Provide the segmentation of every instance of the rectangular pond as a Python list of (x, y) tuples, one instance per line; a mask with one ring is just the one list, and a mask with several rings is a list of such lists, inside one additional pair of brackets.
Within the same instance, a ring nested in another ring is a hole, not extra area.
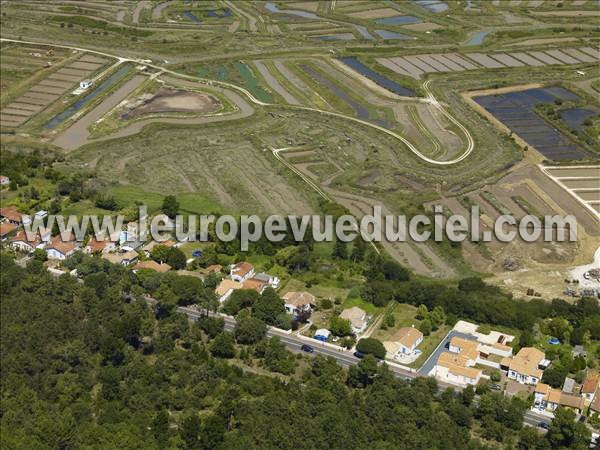
[(400, 15), (398, 16), (388, 17), (375, 20), (375, 23), (382, 25), (403, 25), (417, 23), (421, 21), (419, 18), (412, 16), (406, 16)]
[(127, 75), (133, 68), (132, 66), (127, 64), (123, 66), (98, 86), (90, 93), (74, 103), (65, 110), (55, 116), (43, 125), (44, 128), (51, 129), (57, 126), (67, 119), (69, 118), (100, 95), (109, 89)]
[(398, 95), (402, 96), (415, 97), (416, 93), (413, 91), (378, 73), (362, 63), (356, 57), (341, 57), (339, 59), (342, 63), (364, 76), (368, 78), (380, 86)]
[(564, 133), (554, 127), (536, 113), (535, 108), (539, 103), (551, 104), (557, 99), (565, 101), (580, 99), (577, 95), (568, 90), (561, 87), (546, 87), (495, 95), (491, 95), (474, 97), (474, 100), (515, 133), (550, 160), (572, 160), (585, 159), (590, 156), (587, 151), (575, 143)]
[(337, 97), (352, 108), (357, 118), (365, 121), (373, 123), (386, 128), (390, 128), (386, 121), (372, 118), (369, 111), (365, 106), (358, 102), (336, 84), (308, 65), (304, 64), (299, 67), (304, 71), (313, 79), (328, 89)]

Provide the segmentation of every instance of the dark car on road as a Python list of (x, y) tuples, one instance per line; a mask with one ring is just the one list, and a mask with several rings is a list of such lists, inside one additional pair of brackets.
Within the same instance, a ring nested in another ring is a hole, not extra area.
[(314, 348), (312, 346), (305, 344), (304, 343), (301, 347), (301, 350), (308, 353), (312, 353), (314, 352)]
[(358, 358), (360, 359), (364, 358), (365, 354), (359, 351), (355, 351), (353, 355)]
[(538, 425), (538, 427), (543, 429), (548, 430), (549, 428), (549, 424), (545, 422), (540, 422)]

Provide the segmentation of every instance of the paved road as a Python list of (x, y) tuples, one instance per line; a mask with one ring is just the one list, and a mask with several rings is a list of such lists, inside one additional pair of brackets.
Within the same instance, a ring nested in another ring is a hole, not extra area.
[[(353, 355), (351, 351), (336, 348), (335, 346), (302, 336), (290, 334), (276, 328), (269, 327), (267, 334), (268, 337), (278, 336), (290, 351), (297, 353), (302, 352), (301, 347), (303, 344), (307, 344), (314, 348), (314, 354), (304, 353), (306, 355), (315, 357), (318, 354), (333, 357), (341, 366), (346, 367), (357, 364), (361, 360)], [(541, 422), (550, 424), (552, 419), (529, 410), (525, 413), (523, 422), (525, 425), (537, 427), (540, 431), (546, 431), (538, 426)], [(407, 380), (419, 377), (428, 376), (420, 372), (422, 370), (411, 372), (388, 363), (388, 368), (393, 375), (399, 378)], [(229, 332), (233, 331), (235, 327), (236, 321), (233, 317), (213, 312), (209, 312), (209, 316), (222, 318), (225, 322), (224, 329)], [(454, 336), (458, 336), (473, 340), (473, 336), (457, 332), (452, 330), (432, 354), (432, 356), (439, 352), (444, 351), (446, 343)], [(196, 308), (192, 306), (190, 307), (177, 307), (178, 311), (187, 315), (190, 320), (197, 320), (204, 315)], [(442, 389), (450, 388), (459, 391), (463, 388), (443, 382), (437, 380), (438, 386)], [(145, 300), (150, 305), (156, 304), (156, 300), (150, 297), (146, 297)], [(429, 364), (431, 357), (424, 363)]]
[(450, 340), (454, 337), (459, 337), (470, 340), (476, 340), (474, 336), (462, 333), (454, 330), (450, 330), (449, 332), (432, 353), (418, 371), (419, 375), (423, 376), (427, 376), (432, 369), (435, 365), (441, 353), (447, 350)]

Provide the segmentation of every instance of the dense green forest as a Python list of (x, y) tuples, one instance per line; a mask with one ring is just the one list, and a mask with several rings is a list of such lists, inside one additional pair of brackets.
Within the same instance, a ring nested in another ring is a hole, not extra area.
[[(481, 448), (485, 447), (554, 448), (586, 448), (584, 430), (566, 413), (560, 414), (545, 437), (521, 424), (526, 403), (484, 390), (438, 391), (435, 380), (422, 378), (409, 382), (396, 379), (370, 356), (346, 371), (332, 360), (319, 357), (310, 360), (290, 354), (276, 338), (267, 341), (253, 333), (258, 326), (248, 323), (231, 334), (223, 331), (222, 320), (208, 319), (193, 323), (166, 305), (147, 306), (142, 281), (130, 271), (94, 258), (80, 262), (81, 279), (68, 275), (53, 278), (39, 260), (33, 259), (25, 269), (16, 265), (10, 256), (1, 255), (1, 445), (8, 449), (139, 449), (165, 448), (180, 449), (316, 449)], [(177, 303), (191, 291), (174, 286), (154, 288)], [(208, 295), (201, 293), (194, 301), (206, 306)], [(242, 360), (250, 370), (243, 370)]]

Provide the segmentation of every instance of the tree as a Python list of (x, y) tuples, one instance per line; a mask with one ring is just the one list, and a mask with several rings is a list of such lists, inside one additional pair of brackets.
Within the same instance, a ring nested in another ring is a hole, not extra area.
[(347, 243), (341, 240), (337, 239), (335, 241), (333, 250), (332, 255), (333, 258), (342, 259), (348, 259), (348, 256)]
[(559, 407), (554, 414), (555, 416), (550, 426), (546, 437), (552, 448), (557, 449), (579, 449), (583, 450), (588, 448), (592, 434), (584, 424), (575, 420), (576, 416), (573, 411)]
[(353, 334), (351, 324), (349, 320), (339, 317), (335, 316), (330, 318), (330, 325), (329, 323), (331, 333), (339, 337), (348, 336)]
[(184, 418), (181, 425), (179, 432), (182, 439), (185, 443), (188, 449), (194, 449), (198, 448), (199, 444), (199, 440), (201, 429), (201, 423), (200, 419), (198, 415), (194, 413)]
[(211, 343), (210, 347), (210, 351), (212, 355), (216, 357), (229, 359), (235, 357), (235, 342), (234, 338), (232, 334), (228, 332), (222, 332), (215, 337)]
[(352, 387), (363, 388), (373, 383), (379, 369), (377, 361), (372, 355), (368, 355), (361, 359), (357, 365), (354, 365), (349, 368), (347, 378), (347, 384)]
[(166, 261), (172, 268), (178, 270), (185, 269), (187, 264), (187, 260), (185, 254), (179, 249), (172, 246), (169, 250)]
[(253, 344), (259, 341), (265, 337), (267, 329), (265, 323), (259, 319), (249, 316), (238, 319), (235, 327), (234, 334), (237, 342), (241, 344)]
[(239, 289), (234, 291), (225, 302), (222, 309), (226, 314), (234, 316), (240, 311), (245, 308), (248, 308), (253, 306), (259, 298), (259, 294), (256, 290), (252, 289)]
[(259, 319), (268, 324), (274, 325), (278, 316), (282, 313), (285, 313), (285, 303), (278, 295), (274, 289), (270, 287), (267, 287), (254, 304), (252, 314)]
[(568, 374), (568, 369), (564, 368), (560, 366), (551, 366), (543, 372), (542, 378), (542, 382), (556, 388), (560, 388), (563, 384), (565, 379)]
[(359, 352), (366, 354), (371, 354), (380, 359), (385, 359), (386, 351), (382, 343), (378, 340), (374, 338), (363, 338), (358, 341), (356, 348)]
[(161, 409), (155, 416), (153, 420), (152, 427), (152, 432), (155, 439), (159, 447), (161, 448), (165, 447), (168, 440), (169, 434), (169, 416), (167, 410)]
[(429, 314), (429, 312), (427, 306), (423, 304), (422, 304), (418, 306), (417, 311), (416, 318), (419, 320), (423, 320), (427, 318)]
[(158, 244), (152, 248), (151, 253), (151, 258), (155, 261), (159, 263), (164, 263), (168, 260), (170, 253), (171, 249), (167, 246), (162, 244)]
[(274, 336), (267, 341), (266, 347), (264, 353), (264, 357), (265, 365), (269, 370), (287, 375), (293, 373), (295, 366), (295, 359), (280, 340), (280, 337)]
[(224, 318), (202, 317), (196, 322), (201, 330), (205, 332), (211, 339), (223, 332), (224, 328)]
[(362, 236), (359, 234), (353, 242), (353, 246), (350, 258), (355, 262), (362, 261), (364, 257), (366, 249), (366, 243)]
[(169, 195), (164, 197), (162, 205), (162, 210), (169, 218), (174, 219), (177, 214), (178, 214), (180, 206), (175, 196)]
[(431, 334), (432, 328), (432, 324), (430, 319), (425, 319), (418, 325), (418, 329), (422, 332), (424, 336), (428, 336)]
[(434, 309), (429, 316), (432, 324), (432, 328), (435, 330), (445, 323), (446, 317), (446, 315), (443, 308), (439, 305), (434, 308)]

